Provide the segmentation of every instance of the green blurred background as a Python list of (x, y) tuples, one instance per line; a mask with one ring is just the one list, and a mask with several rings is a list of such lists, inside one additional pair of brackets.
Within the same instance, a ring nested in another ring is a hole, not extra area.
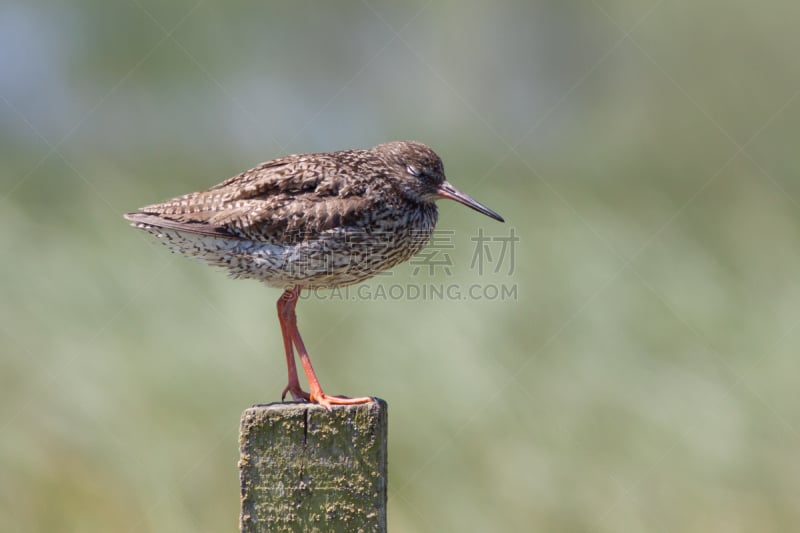
[[(132, 0), (76, 1), (10, 0), (0, 11), (0, 531), (235, 531), (238, 517), (237, 435), (240, 412), (252, 404), (277, 400), (286, 379), (275, 304), (280, 292), (243, 281), (175, 255), (124, 222), (122, 212), (205, 187), (267, 159), (290, 153), (334, 150), (410, 138), (428, 143), (443, 157), (450, 181), (507, 217), (503, 226), (455, 204), (441, 204), (440, 229), (453, 231), (450, 272), (404, 265), (366, 284), (515, 286), (517, 299), (305, 298), (298, 307), (301, 329), (327, 392), (381, 396), (391, 404), (389, 522), (391, 531), (789, 531), (800, 521), (800, 413), (797, 348), (800, 341), (800, 187), (797, 150), (800, 115), (800, 6), (796, 2), (630, 1), (229, 2)], [(519, 239), (512, 264), (480, 272), (472, 264), (476, 231), (503, 238), (513, 227)]]

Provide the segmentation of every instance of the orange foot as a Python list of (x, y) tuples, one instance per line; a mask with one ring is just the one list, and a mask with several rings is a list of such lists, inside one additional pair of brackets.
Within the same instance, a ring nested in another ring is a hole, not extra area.
[(284, 389), (281, 396), (281, 400), (283, 402), (288, 392), (290, 393), (293, 400), (296, 401), (311, 401), (311, 397), (309, 393), (304, 391), (300, 388), (299, 383), (289, 383)]
[(320, 394), (310, 394), (310, 401), (321, 405), (331, 411), (332, 405), (352, 405), (368, 403), (376, 400), (371, 397), (348, 398), (348, 397), (328, 395), (320, 391)]

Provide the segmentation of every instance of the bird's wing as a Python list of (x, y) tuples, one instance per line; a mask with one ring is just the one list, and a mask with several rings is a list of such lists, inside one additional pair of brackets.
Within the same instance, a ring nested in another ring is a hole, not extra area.
[(364, 216), (374, 202), (365, 195), (364, 183), (349, 176), (348, 169), (342, 169), (338, 161), (323, 154), (311, 154), (286, 157), (267, 162), (228, 179), (210, 189), (181, 196), (163, 203), (146, 206), (125, 217), (136, 223), (194, 233), (262, 240), (291, 233), (300, 238), (307, 238), (333, 227), (353, 224)]
[(139, 227), (154, 227), (174, 230), (182, 232), (221, 237), (240, 238), (221, 228), (214, 227), (204, 223), (192, 222), (182, 222), (162, 216), (137, 212), (124, 214), (124, 218), (132, 222), (132, 225)]

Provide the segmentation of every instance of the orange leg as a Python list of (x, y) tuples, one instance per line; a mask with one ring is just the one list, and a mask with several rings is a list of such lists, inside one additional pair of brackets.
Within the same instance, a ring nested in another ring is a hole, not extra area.
[[(301, 288), (297, 286), (284, 292), (281, 300), (285, 300), (282, 308), (279, 300), (279, 312), (285, 344), (287, 335), (294, 344), (296, 348), (309, 383), (310, 391), (308, 398), (311, 402), (320, 404), (330, 409), (332, 405), (344, 405), (359, 404), (374, 401), (371, 397), (350, 398), (328, 395), (323, 392), (297, 327), (295, 307), (300, 294)], [(293, 381), (292, 374), (298, 390), (297, 374), (293, 358), (288, 356), (291, 352), (291, 346), (287, 346), (287, 360), (291, 359), (289, 366), (290, 381), (287, 390), (292, 392)]]
[(299, 290), (296, 294), (294, 289), (284, 291), (277, 303), (277, 308), (279, 320), (285, 348), (288, 373), (288, 384), (284, 389), (281, 396), (282, 402), (285, 398), (289, 392), (295, 401), (310, 400), (310, 395), (301, 389), (295, 363), (291, 332), (289, 328), (289, 322), (294, 320), (294, 306), (299, 295)]

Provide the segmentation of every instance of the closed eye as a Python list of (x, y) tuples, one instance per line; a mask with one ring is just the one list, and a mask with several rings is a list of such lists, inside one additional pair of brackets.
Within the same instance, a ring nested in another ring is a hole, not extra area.
[(413, 176), (418, 177), (420, 176), (420, 170), (415, 167), (411, 165), (408, 165), (406, 169), (409, 174)]

